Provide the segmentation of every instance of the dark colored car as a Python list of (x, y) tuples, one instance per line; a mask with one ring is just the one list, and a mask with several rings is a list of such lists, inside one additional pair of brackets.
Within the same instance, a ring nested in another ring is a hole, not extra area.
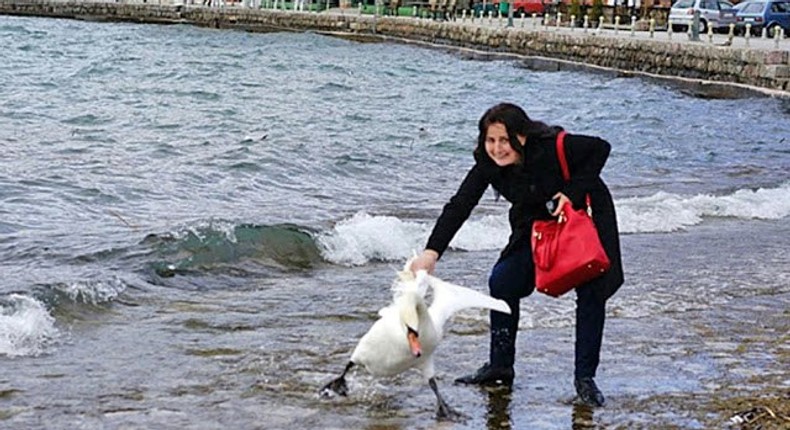
[(767, 34), (772, 37), (775, 29), (783, 28), (786, 35), (790, 35), (790, 0), (750, 0), (738, 13), (736, 19), (736, 25), (739, 33), (745, 33), (746, 29), (746, 24), (751, 24), (751, 30), (753, 35), (761, 35), (763, 28), (767, 29)]
[(488, 16), (489, 12), (495, 15), (498, 11), (498, 5), (490, 1), (482, 2), (484, 1), (478, 1), (474, 2), (472, 8), (475, 16), (481, 17)]

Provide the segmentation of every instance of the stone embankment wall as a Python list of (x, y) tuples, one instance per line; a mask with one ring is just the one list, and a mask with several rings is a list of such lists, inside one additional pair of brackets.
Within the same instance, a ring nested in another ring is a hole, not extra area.
[(626, 75), (637, 75), (680, 82), (688, 89), (712, 96), (736, 96), (757, 92), (790, 98), (790, 52), (786, 49), (751, 49), (689, 43), (611, 37), (580, 32), (574, 33), (502, 28), (393, 17), (377, 17), (354, 14), (303, 13), (239, 8), (216, 9), (191, 6), (163, 6), (144, 4), (27, 0), (0, 0), (0, 14), (59, 17), (83, 19), (162, 23), (178, 23), (253, 31), (313, 31), (378, 40), (394, 40), (462, 50), (473, 56), (512, 55), (523, 60), (527, 66), (558, 70), (585, 67), (599, 68)]

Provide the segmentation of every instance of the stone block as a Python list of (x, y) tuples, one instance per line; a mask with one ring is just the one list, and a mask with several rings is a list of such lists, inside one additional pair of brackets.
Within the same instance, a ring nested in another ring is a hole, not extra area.
[(788, 59), (790, 52), (786, 51), (775, 50), (766, 52), (765, 57), (765, 61), (764, 59), (766, 65), (783, 64), (789, 64)]
[(764, 73), (762, 77), (770, 79), (790, 79), (790, 66), (780, 65), (767, 65), (764, 70)]

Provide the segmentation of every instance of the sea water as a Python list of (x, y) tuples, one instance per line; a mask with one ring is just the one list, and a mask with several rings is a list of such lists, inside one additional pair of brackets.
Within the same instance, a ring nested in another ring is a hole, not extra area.
[[(709, 393), (724, 384), (748, 384), (750, 375), (776, 371), (778, 360), (770, 346), (758, 348), (746, 366), (737, 354), (741, 339), (786, 334), (790, 284), (790, 103), (778, 99), (704, 100), (639, 80), (576, 72), (534, 72), (511, 61), (469, 61), (447, 53), (394, 44), (364, 44), (308, 33), (257, 34), (188, 27), (0, 17), (0, 428), (435, 428), (433, 394), (415, 373), (379, 381), (359, 373), (351, 379), (349, 398), (320, 400), (316, 390), (342, 370), (355, 343), (389, 300), (393, 274), (413, 252), (422, 248), (438, 214), (472, 164), (479, 116), (501, 100), (519, 103), (535, 119), (609, 140), (613, 150), (602, 175), (614, 194), (622, 237), (626, 284), (609, 303), (599, 383), (609, 399), (607, 410), (585, 418), (572, 409), (573, 293), (558, 300), (535, 295), (522, 302), (515, 389), (506, 394), (452, 386), (453, 377), (472, 371), (487, 358), (487, 312), (466, 310), (456, 317), (436, 356), (440, 385), (449, 403), (467, 416), (451, 428), (568, 428), (571, 424), (704, 426), (705, 420), (690, 413), (647, 414), (632, 402), (667, 393)], [(448, 281), (485, 291), (488, 271), (508, 238), (507, 204), (489, 192), (453, 241), (436, 272)]]

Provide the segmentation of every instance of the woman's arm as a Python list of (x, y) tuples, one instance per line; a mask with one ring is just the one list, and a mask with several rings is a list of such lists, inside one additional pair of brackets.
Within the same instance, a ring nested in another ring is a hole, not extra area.
[(489, 185), (489, 179), (482, 166), (476, 164), (468, 173), (455, 194), (444, 207), (442, 212), (435, 224), (425, 249), (431, 251), (436, 254), (434, 262), (440, 258), (457, 232), (469, 216)]

